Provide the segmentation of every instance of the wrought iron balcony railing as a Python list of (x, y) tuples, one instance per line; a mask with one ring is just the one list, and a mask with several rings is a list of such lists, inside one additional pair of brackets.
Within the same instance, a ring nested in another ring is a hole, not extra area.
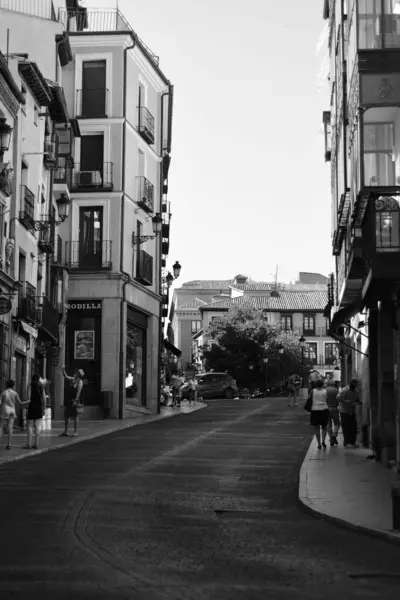
[(61, 236), (58, 234), (56, 234), (55, 239), (55, 250), (53, 254), (52, 260), (52, 264), (57, 265), (62, 265), (63, 263), (63, 244)]
[(150, 213), (153, 212), (154, 200), (154, 186), (145, 176), (137, 177), (137, 203), (146, 211)]
[(39, 230), (38, 245), (39, 249), (43, 252), (47, 254), (53, 254), (55, 247), (55, 218), (51, 215), (47, 215), (42, 217), (43, 222), (47, 225)]
[(139, 250), (139, 257), (137, 267), (136, 280), (146, 286), (150, 286), (153, 285), (153, 257), (147, 253), (143, 250)]
[(71, 188), (72, 176), (72, 170), (74, 162), (70, 154), (66, 155), (59, 155), (57, 158), (56, 170), (54, 172), (54, 178), (53, 183), (57, 185), (58, 184), (66, 184), (69, 189)]
[(78, 89), (76, 92), (76, 101), (75, 116), (81, 118), (104, 118), (109, 116), (109, 90), (103, 87), (104, 88), (90, 89)]
[(36, 319), (36, 288), (26, 281), (21, 282), (22, 285), (19, 291), (18, 308), (18, 317), (30, 322), (34, 323)]
[(108, 191), (113, 189), (113, 162), (102, 163), (98, 168), (93, 170), (84, 168), (79, 164), (75, 164), (73, 169), (72, 184), (72, 190), (79, 191)]
[(112, 241), (107, 240), (97, 241), (89, 243), (77, 241), (66, 242), (66, 263), (70, 270), (78, 271), (94, 271), (111, 270), (112, 266)]
[(155, 122), (154, 118), (148, 109), (143, 106), (137, 106), (138, 114), (138, 131), (142, 137), (146, 142), (150, 145), (154, 144), (155, 138), (154, 132), (155, 130)]
[(31, 190), (25, 185), (21, 185), (21, 198), (20, 205), (21, 209), (19, 213), (19, 219), (22, 224), (28, 229), (34, 228), (35, 206), (35, 196)]

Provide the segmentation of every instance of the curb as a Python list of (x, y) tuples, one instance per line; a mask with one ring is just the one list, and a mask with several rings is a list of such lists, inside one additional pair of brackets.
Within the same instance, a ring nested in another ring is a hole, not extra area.
[(308, 459), (309, 448), (301, 466), (298, 481), (298, 502), (301, 508), (308, 514), (314, 518), (331, 523), (345, 529), (373, 538), (382, 540), (387, 542), (400, 548), (400, 535), (394, 532), (392, 533), (356, 524), (336, 516), (330, 515), (311, 507), (307, 495), (307, 489), (306, 478), (307, 470), (306, 463)]
[(64, 449), (73, 445), (94, 439), (131, 428), (176, 417), (186, 416), (187, 414), (191, 414), (207, 407), (208, 405), (204, 403), (197, 403), (196, 409), (188, 413), (173, 413), (160, 417), (156, 416), (146, 421), (138, 422), (134, 423), (130, 422), (118, 428), (112, 428), (93, 433), (81, 438), (71, 438), (71, 440), (62, 445), (45, 448), (41, 448), (37, 450), (32, 450), (28, 453), (17, 456), (11, 457), (0, 463), (0, 469), (5, 465), (14, 462), (32, 457), (35, 457), (48, 452)]

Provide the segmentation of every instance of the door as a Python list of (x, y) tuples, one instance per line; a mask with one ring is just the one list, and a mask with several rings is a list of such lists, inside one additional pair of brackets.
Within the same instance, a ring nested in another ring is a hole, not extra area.
[(103, 208), (101, 207), (80, 207), (79, 232), (79, 256), (78, 260), (80, 269), (98, 269), (102, 267), (102, 262)]
[(83, 62), (82, 69), (82, 103), (81, 116), (93, 118), (106, 116), (106, 60), (100, 60), (98, 61), (91, 61)]
[[(102, 134), (98, 135), (90, 135), (82, 136), (81, 141), (81, 154), (80, 177), (80, 185), (88, 184), (95, 185), (103, 180), (104, 143), (104, 138)], [(101, 177), (101, 180), (97, 181), (97, 177)]]

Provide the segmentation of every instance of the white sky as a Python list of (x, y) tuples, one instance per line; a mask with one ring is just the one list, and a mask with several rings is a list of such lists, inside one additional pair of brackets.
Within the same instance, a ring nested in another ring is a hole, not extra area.
[[(145, 43), (160, 57), (160, 67), (175, 87), (172, 159), (169, 182), (169, 198), (172, 210), (170, 264), (178, 259), (183, 267), (180, 280), (230, 278), (241, 272), (259, 280), (270, 280), (278, 263), (280, 281), (295, 280), (299, 271), (312, 271), (329, 274), (332, 264), (331, 251), (329, 165), (325, 165), (322, 129), (322, 110), (329, 109), (327, 86), (322, 93), (318, 90), (317, 74), (322, 62), (322, 54), (317, 55), (316, 46), (324, 25), (321, 0), (123, 0), (119, 0), (119, 8)], [(86, 0), (85, 6), (115, 8), (117, 0)]]

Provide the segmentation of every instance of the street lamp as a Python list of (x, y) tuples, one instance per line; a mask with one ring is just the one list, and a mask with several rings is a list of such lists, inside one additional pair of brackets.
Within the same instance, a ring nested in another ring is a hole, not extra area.
[(11, 134), (13, 129), (7, 124), (5, 118), (0, 118), (0, 159), (3, 155), (9, 148), (11, 140)]
[(155, 239), (161, 233), (162, 229), (162, 218), (160, 214), (155, 214), (152, 218), (152, 226), (154, 235), (150, 235), (138, 236), (133, 233), (132, 236), (132, 242), (135, 246), (135, 244), (141, 244), (149, 240)]
[(176, 261), (172, 268), (173, 270), (173, 274), (175, 279), (176, 279), (180, 276), (181, 268), (182, 268), (178, 261)]
[(268, 357), (264, 356), (263, 361), (265, 365), (265, 392), (267, 398), (268, 392)]
[(299, 338), (299, 342), (301, 349), (301, 359), (302, 377), (302, 387), (304, 387), (304, 349), (306, 342), (305, 337), (304, 339), (303, 335)]

